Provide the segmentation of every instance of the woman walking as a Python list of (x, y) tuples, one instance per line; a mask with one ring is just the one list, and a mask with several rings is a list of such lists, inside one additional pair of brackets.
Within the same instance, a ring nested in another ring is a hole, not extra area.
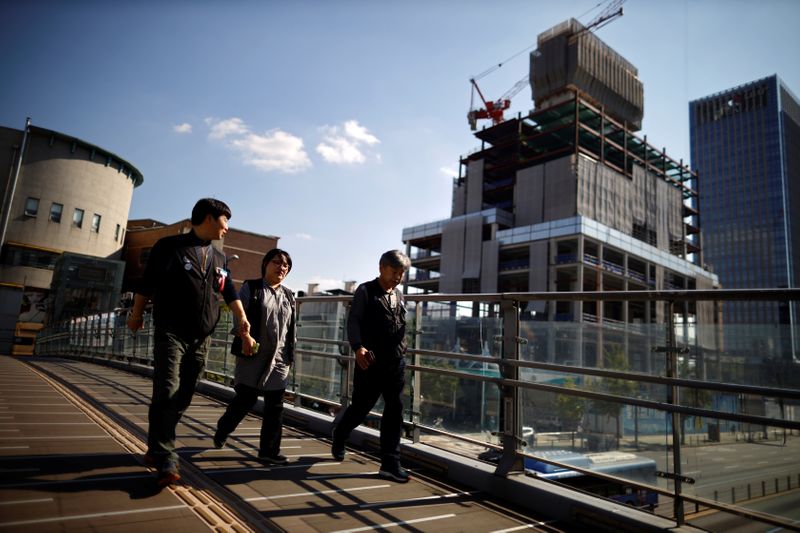
[(288, 381), (289, 370), (293, 360), (295, 343), (295, 324), (294, 295), (282, 283), (292, 268), (291, 256), (285, 251), (277, 248), (267, 252), (262, 261), (262, 279), (246, 280), (242, 287), (239, 296), (251, 327), (249, 333), (234, 340), (232, 351), (237, 356), (234, 377), (235, 396), (218, 422), (213, 440), (216, 448), (222, 448), (231, 434), (255, 404), (259, 396), (264, 397), (264, 406), (258, 456), (262, 461), (274, 464), (285, 464), (288, 460), (280, 453), (283, 407), (283, 397)]

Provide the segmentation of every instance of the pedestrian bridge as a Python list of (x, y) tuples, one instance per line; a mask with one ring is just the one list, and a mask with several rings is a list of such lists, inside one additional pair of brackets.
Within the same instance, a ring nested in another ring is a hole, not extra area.
[[(376, 418), (353, 432), (344, 462), (331, 458), (329, 433), (334, 414), (348, 402), (353, 360), (343, 335), (348, 297), (298, 297), (298, 348), (287, 404), (282, 453), (291, 459), (287, 466), (268, 466), (258, 462), (259, 405), (219, 451), (210, 440), (230, 394), (229, 322), (218, 326), (204, 380), (177, 431), (183, 481), (179, 486), (158, 491), (151, 471), (143, 464), (150, 393), (151, 331), (147, 317), (144, 331), (133, 337), (125, 328), (124, 312), (86, 316), (46, 328), (37, 339), (36, 356), (25, 358), (0, 357), (0, 530), (217, 530), (365, 531), (376, 530), (453, 531), (582, 530), (634, 531), (784, 527), (798, 530), (800, 458), (800, 393), (792, 360), (763, 357), (756, 362), (707, 343), (709, 333), (690, 318), (709, 291), (643, 292), (558, 294), (561, 300), (624, 300), (637, 306), (664, 304), (667, 323), (650, 325), (584, 318), (582, 322), (538, 321), (528, 303), (553, 297), (552, 293), (485, 295), (409, 295), (409, 344), (406, 437), (402, 443), (402, 461), (413, 475), (410, 484), (397, 484), (378, 478)], [(565, 460), (566, 455), (604, 457), (602, 450), (639, 457), (652, 466), (645, 480), (632, 471)], [(797, 300), (800, 290), (777, 291), (713, 291), (713, 299)], [(523, 460), (555, 466), (559, 476), (525, 475)], [(774, 383), (755, 373), (766, 361), (775, 365)], [(775, 333), (775, 324), (755, 328), (751, 336)], [(568, 469), (575, 477), (553, 482)]]
[(463, 459), (420, 450), (408, 464), (414, 478), (407, 484), (396, 484), (379, 478), (373, 431), (361, 431), (358, 447), (350, 447), (343, 463), (330, 457), (330, 439), (313, 428), (321, 422), (315, 414), (291, 407), (281, 449), (291, 462), (284, 466), (265, 466), (256, 459), (260, 420), (255, 414), (246, 418), (221, 451), (210, 443), (217, 420), (224, 410), (224, 388), (205, 382), (178, 428), (178, 443), (183, 479), (179, 485), (159, 491), (153, 473), (143, 463), (151, 382), (146, 376), (105, 365), (71, 359), (1, 357), (0, 362), (0, 472), (0, 531), (200, 531), (208, 528), (223, 531), (485, 531), (504, 532), (522, 530), (561, 531), (574, 530), (578, 524), (601, 524), (630, 530), (671, 528), (674, 522), (600, 500), (574, 508), (574, 520), (567, 521), (514, 504), (490, 493), (448, 479), (448, 468), (474, 469), (476, 478), (492, 476), (490, 466)]

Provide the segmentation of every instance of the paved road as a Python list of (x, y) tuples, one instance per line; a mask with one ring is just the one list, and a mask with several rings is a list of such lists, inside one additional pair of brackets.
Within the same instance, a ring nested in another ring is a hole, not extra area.
[[(710, 531), (723, 531), (727, 533), (735, 533), (768, 532), (785, 531), (783, 529), (766, 524), (750, 521), (731, 514), (713, 511), (707, 511), (689, 519), (689, 523)], [(756, 499), (746, 504), (747, 508), (774, 515), (794, 520), (800, 530), (800, 505), (798, 505), (798, 489), (785, 493)]]
[[(719, 501), (731, 502), (735, 496), (736, 502), (748, 498), (747, 486), (750, 485), (750, 497), (762, 496), (762, 488), (769, 494), (775, 492), (775, 482), (777, 478), (779, 491), (786, 491), (789, 487), (788, 475), (793, 489), (800, 484), (800, 438), (789, 439), (785, 446), (780, 442), (771, 441), (760, 443), (739, 442), (688, 448), (682, 448), (682, 473), (697, 480), (695, 485), (684, 485), (684, 493), (714, 499), (715, 492)], [(650, 452), (644, 451), (637, 454), (655, 459), (660, 470), (674, 471), (672, 457), (665, 452)]]

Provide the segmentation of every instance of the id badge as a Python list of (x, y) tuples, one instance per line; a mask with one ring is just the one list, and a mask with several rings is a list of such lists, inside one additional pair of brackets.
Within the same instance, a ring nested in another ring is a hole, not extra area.
[(227, 270), (221, 267), (216, 267), (214, 277), (214, 287), (217, 292), (222, 292), (224, 288), (228, 274)]

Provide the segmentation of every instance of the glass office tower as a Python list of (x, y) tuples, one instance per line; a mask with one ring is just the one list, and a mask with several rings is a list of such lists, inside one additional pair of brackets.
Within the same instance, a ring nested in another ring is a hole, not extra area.
[[(693, 167), (698, 173), (699, 200), (702, 211), (704, 261), (717, 273), (723, 288), (770, 288), (797, 287), (800, 279), (800, 139), (800, 106), (798, 100), (777, 76), (773, 75), (690, 102), (691, 155)], [(723, 314), (725, 348), (751, 357), (798, 357), (797, 336), (798, 309), (794, 306), (769, 302), (726, 303)], [(753, 328), (752, 324), (762, 324), (762, 328)]]

